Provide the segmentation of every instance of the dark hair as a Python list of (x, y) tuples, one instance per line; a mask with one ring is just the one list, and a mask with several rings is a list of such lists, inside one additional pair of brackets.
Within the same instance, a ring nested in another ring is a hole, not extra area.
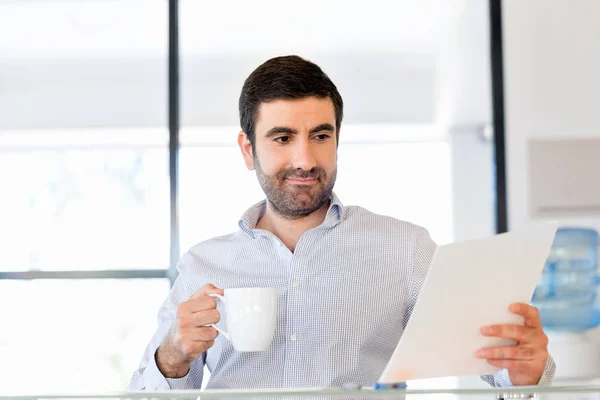
[(265, 62), (253, 71), (245, 81), (239, 100), (240, 125), (243, 131), (247, 134), (254, 150), (255, 142), (255, 124), (260, 103), (283, 99), (300, 99), (313, 96), (319, 98), (330, 98), (334, 105), (336, 124), (336, 135), (338, 135), (343, 117), (343, 100), (334, 84), (319, 66), (298, 56), (293, 55), (273, 58)]

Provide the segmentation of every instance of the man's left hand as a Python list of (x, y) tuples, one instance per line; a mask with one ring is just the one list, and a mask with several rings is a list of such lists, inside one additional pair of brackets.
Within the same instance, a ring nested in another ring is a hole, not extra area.
[(501, 368), (507, 368), (511, 383), (516, 386), (529, 385), (534, 385), (538, 383), (544, 371), (545, 364), (549, 355), (547, 348), (548, 339), (543, 331), (538, 309), (532, 306), (522, 303), (515, 303), (510, 305), (510, 311), (524, 317), (524, 325), (494, 325), (481, 328), (481, 333), (486, 336), (497, 337), (515, 340), (516, 344), (512, 346), (481, 348), (475, 352), (476, 357), (486, 359), (489, 364)]

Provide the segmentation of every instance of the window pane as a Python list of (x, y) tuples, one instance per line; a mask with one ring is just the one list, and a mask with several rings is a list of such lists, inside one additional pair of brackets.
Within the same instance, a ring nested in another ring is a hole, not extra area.
[(168, 35), (167, 0), (89, 0), (83, 1), (61, 0), (0, 2), (0, 75), (4, 84), (0, 93), (0, 129), (52, 129), (61, 128), (167, 126), (167, 49)]
[[(271, 57), (292, 54), (297, 54), (319, 64), (335, 83), (345, 101), (345, 123), (431, 123), (435, 115), (434, 96), (437, 41), (444, 22), (440, 10), (452, 7), (447, 0), (401, 1), (397, 2), (381, 1), (370, 2), (367, 8), (363, 3), (341, 0), (324, 1), (317, 0), (281, 2), (276, 0), (257, 0), (248, 2), (181, 0), (180, 24), (181, 46), (182, 125), (220, 125), (237, 123), (237, 99), (244, 81), (253, 69)], [(285, 29), (273, 29), (280, 23)]]
[(2, 393), (46, 393), (50, 392), (79, 393), (123, 390), (139, 362), (145, 348), (156, 328), (156, 315), (168, 292), (169, 284), (167, 279), (146, 279), (142, 280), (19, 281), (0, 281), (0, 320), (4, 321), (0, 334), (0, 375), (2, 379)]
[[(462, 26), (458, 1), (392, 2), (378, 1), (366, 8), (357, 3), (337, 0), (326, 2), (315, 0), (288, 3), (284, 6), (273, 0), (263, 0), (232, 7), (230, 2), (181, 0), (180, 34), (181, 40), (182, 140), (180, 202), (181, 208), (182, 252), (200, 240), (234, 231), (239, 217), (256, 199), (264, 197), (253, 173), (246, 171), (235, 143), (235, 134), (239, 131), (238, 100), (245, 79), (258, 65), (275, 56), (297, 54), (318, 64), (332, 78), (344, 100), (344, 120), (340, 139), (338, 180), (335, 190), (345, 204), (353, 204), (426, 226), (439, 244), (452, 241), (451, 161), (445, 122), (446, 108), (440, 103), (450, 91), (440, 85), (454, 72), (458, 61), (447, 62), (441, 51), (450, 40), (445, 34), (452, 25)], [(285, 21), (286, 28), (273, 35), (271, 21)], [(336, 24), (318, 24), (314, 16), (335, 17)], [(243, 21), (253, 21), (251, 30)], [(212, 131), (212, 135), (203, 136), (202, 131)], [(224, 127), (231, 128), (225, 136)]]
[[(159, 147), (120, 147), (102, 148), (69, 144), (61, 134), (45, 134), (46, 140), (56, 144), (42, 149), (27, 149), (26, 145), (19, 148), (16, 144), (0, 146), (0, 187), (10, 188), (10, 196), (2, 196), (0, 211), (0, 240), (6, 244), (0, 254), (0, 270), (82, 270), (105, 269), (165, 269), (169, 262), (169, 210), (168, 165), (167, 149)], [(114, 136), (116, 132), (104, 131), (103, 136)], [(20, 140), (28, 137), (24, 132), (17, 135)], [(85, 136), (88, 132), (80, 129), (76, 134)]]
[(160, 0), (90, 0), (86, 1), (48, 0), (49, 1), (0, 2), (0, 75), (5, 84), (0, 92), (0, 189), (0, 239), (4, 245), (0, 254), (0, 271), (42, 270), (142, 269), (165, 268), (169, 265), (169, 204), (167, 140), (167, 84), (168, 2)]
[[(386, 143), (412, 142), (404, 146), (393, 146), (400, 154), (384, 151), (380, 158), (374, 157), (372, 163), (388, 169), (371, 171), (367, 185), (374, 185), (387, 196), (385, 207), (366, 191), (355, 195), (344, 189), (344, 174), (356, 173), (362, 157), (371, 157), (369, 148), (349, 152), (344, 156), (340, 147), (340, 176), (336, 190), (347, 204), (352, 202), (426, 226), (439, 243), (485, 236), (493, 233), (493, 195), (491, 144), (480, 140), (482, 127), (492, 123), (489, 57), (489, 3), (439, 0), (389, 2), (376, 0), (365, 7), (361, 3), (338, 0), (326, 1), (312, 0), (282, 3), (274, 0), (260, 0), (235, 5), (229, 1), (180, 0), (181, 90), (182, 132), (231, 126), (234, 132), (239, 131), (238, 100), (244, 80), (258, 65), (275, 56), (297, 54), (318, 64), (332, 78), (344, 100), (343, 143), (350, 127), (359, 127), (356, 146), (366, 146), (373, 132), (367, 128), (387, 126), (385, 138), (377, 143), (383, 149)], [(406, 136), (408, 126), (434, 126), (435, 136), (418, 129)], [(200, 208), (212, 206), (211, 200), (197, 196), (194, 205)], [(285, 28), (273, 33), (273, 22), (285, 21)], [(181, 204), (188, 202), (184, 195), (186, 182), (182, 181)], [(441, 148), (429, 144), (433, 141), (442, 146), (444, 156), (439, 157)], [(181, 224), (185, 223), (186, 210), (182, 209)], [(333, 17), (337, 23), (320, 23)], [(403, 159), (413, 160), (415, 164), (403, 164)], [(222, 218), (228, 228), (232, 220)], [(432, 196), (432, 189), (441, 192)], [(223, 227), (214, 232), (228, 231)], [(415, 150), (421, 157), (413, 157)], [(247, 21), (253, 21), (249, 30)], [(414, 142), (424, 143), (420, 148)]]

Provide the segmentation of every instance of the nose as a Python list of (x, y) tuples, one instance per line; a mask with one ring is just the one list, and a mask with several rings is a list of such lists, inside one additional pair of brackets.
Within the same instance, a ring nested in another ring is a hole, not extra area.
[(297, 140), (293, 149), (292, 162), (292, 167), (296, 169), (301, 169), (307, 171), (311, 170), (312, 168), (316, 167), (316, 158), (314, 157), (313, 150), (311, 147), (310, 141), (306, 140)]

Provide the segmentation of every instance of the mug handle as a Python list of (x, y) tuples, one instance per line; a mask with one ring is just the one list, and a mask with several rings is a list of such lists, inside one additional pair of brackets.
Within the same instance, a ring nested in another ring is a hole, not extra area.
[[(229, 334), (220, 328), (215, 325), (217, 324), (209, 324), (205, 326), (209, 326), (213, 327), (229, 341), (231, 341), (230, 336)], [(209, 294), (209, 296), (217, 299), (221, 301), (225, 304), (226, 304), (226, 302), (224, 296), (217, 294)]]

